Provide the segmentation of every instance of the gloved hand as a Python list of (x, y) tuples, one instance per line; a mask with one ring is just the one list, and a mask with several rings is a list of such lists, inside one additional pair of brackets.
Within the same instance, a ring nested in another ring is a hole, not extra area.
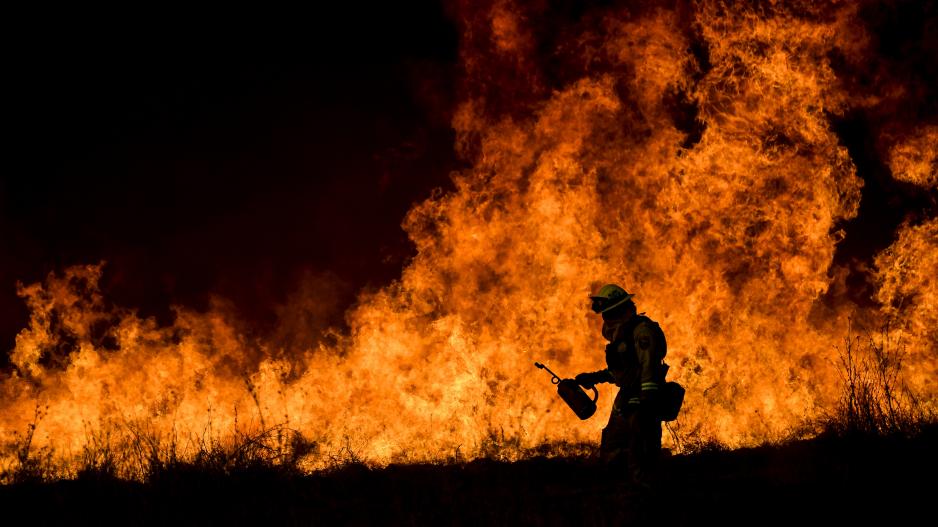
[(596, 378), (595, 373), (580, 373), (574, 379), (576, 383), (583, 387), (587, 389), (592, 389), (597, 382)]

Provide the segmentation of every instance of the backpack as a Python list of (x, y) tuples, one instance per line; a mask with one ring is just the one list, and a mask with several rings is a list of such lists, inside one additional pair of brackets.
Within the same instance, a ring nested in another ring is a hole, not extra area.
[(672, 381), (664, 383), (660, 392), (659, 397), (658, 418), (662, 421), (672, 421), (676, 419), (682, 407), (683, 401), (685, 394), (685, 390), (679, 383)]

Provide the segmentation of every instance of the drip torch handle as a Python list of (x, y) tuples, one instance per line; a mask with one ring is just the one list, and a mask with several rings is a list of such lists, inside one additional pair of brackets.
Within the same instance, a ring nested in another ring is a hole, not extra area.
[(553, 376), (551, 380), (552, 384), (560, 384), (561, 378), (543, 364), (538, 362), (534, 362), (535, 366), (540, 369), (544, 369)]

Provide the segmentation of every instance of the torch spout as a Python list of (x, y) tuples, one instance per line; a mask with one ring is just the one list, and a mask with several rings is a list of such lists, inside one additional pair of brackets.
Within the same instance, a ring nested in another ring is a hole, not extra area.
[(551, 380), (552, 384), (558, 384), (561, 380), (561, 378), (543, 364), (538, 362), (534, 362), (535, 366), (540, 369), (544, 369), (553, 376)]

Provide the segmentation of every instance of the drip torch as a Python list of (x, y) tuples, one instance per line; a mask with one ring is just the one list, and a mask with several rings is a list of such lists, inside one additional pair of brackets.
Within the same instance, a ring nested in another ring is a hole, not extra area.
[(552, 375), (551, 382), (557, 386), (558, 394), (581, 420), (586, 420), (594, 414), (597, 408), (595, 403), (598, 399), (598, 391), (594, 386), (592, 388), (594, 395), (592, 399), (574, 379), (562, 379), (542, 363), (534, 362), (537, 368), (545, 370)]

